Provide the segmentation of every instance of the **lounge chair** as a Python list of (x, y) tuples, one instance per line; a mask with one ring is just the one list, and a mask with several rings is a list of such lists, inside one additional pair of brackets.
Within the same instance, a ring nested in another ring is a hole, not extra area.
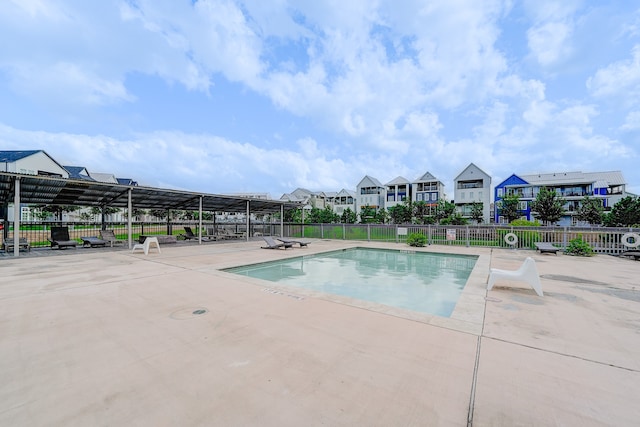
[[(14, 239), (12, 238), (10, 239), (4, 239), (4, 249), (6, 253), (10, 252), (14, 250)], [(23, 249), (29, 252), (30, 250), (30, 245), (27, 239), (25, 238), (19, 238), (19, 250)]]
[(108, 242), (108, 241), (101, 239), (97, 237), (83, 237), (79, 238), (83, 241), (83, 247), (96, 247), (98, 246), (105, 247)]
[(276, 249), (285, 248), (283, 249), (291, 248), (293, 247), (293, 243), (289, 243), (281, 242), (283, 243), (278, 243), (270, 236), (263, 236), (263, 238), (267, 244), (269, 246), (264, 246), (261, 248), (266, 249)]
[(490, 274), (488, 282), (487, 290), (491, 290), (497, 280), (502, 279), (516, 281), (522, 281), (527, 283), (534, 289), (538, 296), (543, 296), (543, 293), (537, 269), (533, 258), (527, 257), (522, 265), (518, 270), (512, 271), (510, 270), (490, 269)]
[(126, 242), (123, 240), (118, 239), (115, 235), (113, 230), (101, 230), (100, 233), (100, 237), (111, 245), (109, 246), (112, 247), (116, 244), (123, 244)]
[(198, 236), (194, 234), (191, 228), (191, 227), (186, 226), (184, 227), (185, 233), (178, 235), (181, 237), (186, 240), (198, 240)]
[(152, 243), (157, 249), (159, 254), (160, 253), (161, 253), (159, 242), (157, 237), (146, 237), (144, 241), (144, 243), (139, 243), (134, 245), (132, 249), (131, 253), (133, 253), (137, 250), (143, 250), (144, 254), (148, 255), (151, 245)]
[(640, 260), (640, 250), (631, 250), (620, 253), (618, 256), (621, 257), (633, 257), (635, 261), (636, 260)]
[(52, 249), (56, 247), (59, 249), (62, 249), (68, 247), (77, 247), (78, 241), (70, 239), (68, 227), (51, 227), (51, 238), (47, 239), (50, 241)]
[(557, 253), (560, 249), (556, 247), (551, 243), (545, 242), (536, 242), (535, 245), (537, 249), (541, 254), (544, 253), (553, 253), (557, 255)]
[(284, 243), (299, 244), (300, 247), (308, 247), (308, 244), (312, 242), (306, 241), (298, 240), (286, 238), (278, 238), (276, 239)]

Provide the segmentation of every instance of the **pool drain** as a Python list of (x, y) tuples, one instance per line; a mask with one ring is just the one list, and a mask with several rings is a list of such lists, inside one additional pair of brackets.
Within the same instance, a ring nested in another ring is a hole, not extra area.
[(206, 314), (210, 311), (203, 307), (191, 307), (189, 308), (183, 308), (175, 311), (170, 314), (170, 318), (178, 320), (185, 320), (195, 318)]

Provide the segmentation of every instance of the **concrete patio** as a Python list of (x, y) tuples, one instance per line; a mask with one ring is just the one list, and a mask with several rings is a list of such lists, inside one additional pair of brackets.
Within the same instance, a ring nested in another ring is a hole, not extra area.
[[(407, 249), (407, 245), (316, 240), (306, 249), (262, 250), (263, 241), (162, 246), (162, 253), (134, 254), (122, 249), (65, 250), (53, 256), (2, 257), (0, 267), (0, 425), (13, 426), (317, 426), (545, 425), (582, 426), (636, 426), (640, 417), (640, 262), (603, 255), (589, 258), (542, 254), (531, 251), (429, 246), (424, 251), (475, 254), (480, 256), (451, 320), (283, 286), (222, 272), (221, 268), (358, 246)], [(528, 255), (535, 258), (545, 294), (542, 299), (524, 284), (499, 282), (490, 293), (485, 290), (489, 267), (516, 269)]]

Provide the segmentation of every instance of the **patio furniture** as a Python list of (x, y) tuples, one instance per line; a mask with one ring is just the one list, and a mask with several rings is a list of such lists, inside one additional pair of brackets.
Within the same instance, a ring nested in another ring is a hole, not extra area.
[(278, 238), (276, 239), (284, 243), (299, 244), (300, 247), (308, 247), (308, 244), (312, 242), (306, 241), (297, 240), (286, 238)]
[(505, 279), (504, 280), (520, 281), (528, 283), (535, 291), (537, 295), (542, 297), (543, 293), (537, 269), (533, 258), (527, 257), (522, 265), (519, 269), (514, 271), (509, 270), (493, 269), (495, 268), (490, 269), (490, 274), (488, 282), (487, 290), (491, 290), (497, 280)]
[(556, 247), (552, 244), (548, 242), (536, 242), (535, 244), (536, 248), (541, 254), (544, 253), (553, 253), (557, 256), (557, 253), (560, 249)]
[(140, 244), (145, 242), (147, 238), (155, 238), (159, 243), (166, 244), (173, 244), (177, 243), (177, 237), (173, 235), (140, 235), (138, 240)]
[(635, 261), (636, 260), (640, 260), (640, 250), (631, 250), (620, 253), (618, 256), (621, 257), (633, 257)]
[(99, 238), (95, 236), (93, 237), (83, 237), (79, 238), (83, 241), (83, 247), (96, 247), (98, 246), (105, 247), (108, 242), (108, 241)]
[(186, 240), (198, 240), (198, 236), (194, 234), (191, 228), (191, 227), (186, 226), (184, 227), (185, 233), (179, 235), (179, 237), (181, 237)]
[(123, 240), (118, 239), (115, 235), (113, 230), (101, 230), (100, 232), (100, 236), (103, 240), (107, 241), (110, 245), (110, 247), (113, 247), (115, 243), (116, 244), (123, 244), (126, 242)]
[(63, 249), (67, 247), (76, 247), (78, 242), (75, 240), (70, 239), (68, 227), (51, 227), (51, 238), (47, 239), (50, 241), (52, 249), (56, 247), (59, 249)]
[[(4, 249), (6, 253), (10, 252), (14, 250), (14, 239), (4, 239)], [(30, 251), (30, 245), (27, 239), (25, 238), (19, 238), (19, 250), (23, 249), (27, 251)]]
[(264, 246), (261, 248), (266, 249), (276, 249), (285, 248), (283, 249), (291, 248), (293, 247), (293, 243), (289, 243), (281, 242), (283, 243), (278, 243), (270, 236), (263, 236), (263, 238), (267, 244), (269, 246)]
[(137, 250), (142, 250), (146, 256), (147, 254), (148, 256), (149, 250), (152, 244), (157, 248), (159, 254), (160, 252), (161, 254), (160, 246), (157, 237), (146, 237), (144, 241), (144, 243), (139, 243), (134, 245), (132, 249), (131, 253), (133, 253)]

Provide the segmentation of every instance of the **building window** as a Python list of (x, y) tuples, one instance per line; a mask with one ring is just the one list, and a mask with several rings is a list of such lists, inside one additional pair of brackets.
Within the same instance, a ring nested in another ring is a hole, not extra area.
[(438, 199), (438, 195), (439, 194), (435, 193), (433, 194), (432, 195), (432, 201), (437, 201)]
[(527, 201), (521, 201), (520, 200), (518, 209), (523, 211), (527, 209)]
[(498, 188), (497, 191), (497, 195), (498, 197), (502, 197), (503, 195), (503, 188)]
[(465, 199), (465, 193), (463, 192), (461, 192), (461, 198), (460, 196), (461, 200), (463, 200)]
[(474, 193), (472, 190), (469, 195), (470, 200), (473, 200), (474, 198)]
[(483, 192), (481, 191), (479, 191), (478, 194), (478, 199), (481, 200), (482, 200), (483, 196)]

